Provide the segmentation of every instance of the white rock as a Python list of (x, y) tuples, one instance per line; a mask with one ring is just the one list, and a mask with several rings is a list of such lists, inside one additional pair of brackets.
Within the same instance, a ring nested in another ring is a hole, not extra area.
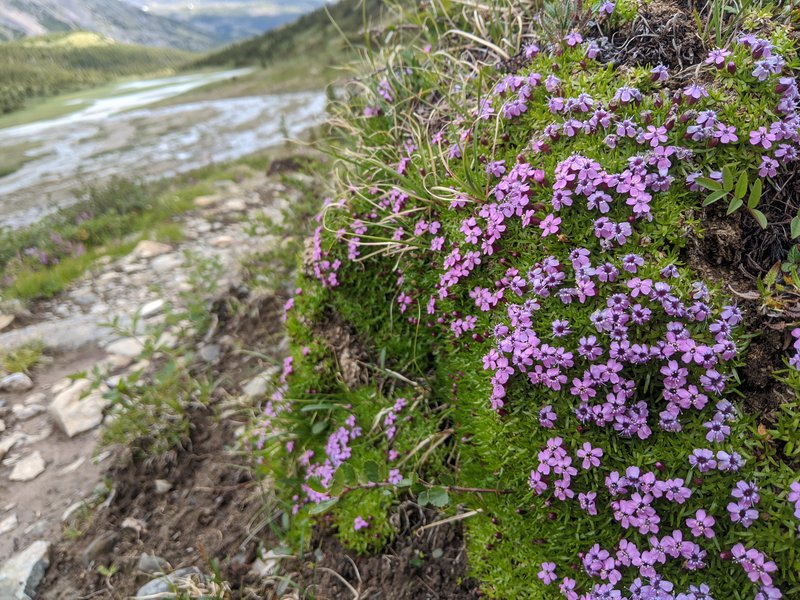
[(172, 484), (168, 481), (163, 479), (157, 479), (154, 481), (155, 491), (158, 494), (164, 494), (168, 492), (172, 488)]
[(34, 385), (30, 377), (24, 373), (18, 372), (9, 375), (0, 379), (0, 391), (13, 392), (23, 392), (32, 389)]
[(106, 347), (106, 351), (110, 354), (115, 354), (133, 358), (138, 357), (143, 348), (142, 342), (136, 338), (131, 337), (118, 340), (110, 344)]
[(148, 318), (156, 315), (162, 312), (165, 305), (164, 299), (157, 299), (147, 303), (140, 308), (139, 313), (142, 318)]
[(99, 390), (94, 391), (84, 398), (80, 397), (85, 388), (75, 391), (70, 388), (58, 396), (49, 407), (49, 411), (56, 425), (69, 437), (73, 437), (78, 434), (92, 429), (100, 425), (103, 419), (103, 413), (108, 403)]
[(0, 331), (8, 327), (12, 324), (15, 319), (15, 315), (0, 314)]
[(12, 406), (12, 413), (17, 420), (21, 421), (25, 421), (34, 417), (40, 414), (47, 409), (41, 404), (27, 404), (25, 405), (16, 405)]
[(43, 579), (50, 563), (49, 558), (49, 542), (40, 540), (33, 543), (24, 550), (14, 555), (0, 566), (0, 597), (4, 600), (28, 600), (36, 596), (36, 590)]
[(214, 246), (222, 248), (223, 247), (227, 247), (231, 245), (234, 241), (233, 237), (226, 235), (221, 235), (212, 239), (210, 243)]
[(246, 210), (246, 202), (241, 199), (230, 199), (224, 203), (223, 208), (224, 210), (234, 212), (238, 212)]
[(277, 366), (266, 370), (252, 379), (243, 387), (242, 392), (247, 398), (252, 399), (263, 396), (266, 392), (270, 383), (279, 369)]
[(38, 451), (35, 451), (18, 462), (14, 467), (9, 477), (10, 481), (21, 481), (19, 482), (29, 481), (39, 476), (45, 469), (45, 463), (44, 459)]
[(162, 255), (172, 251), (172, 247), (166, 244), (149, 240), (142, 240), (136, 246), (132, 253), (134, 257), (147, 259)]
[(57, 394), (65, 390), (73, 385), (74, 382), (75, 381), (69, 378), (62, 378), (52, 385), (51, 390), (53, 394)]
[(176, 253), (170, 253), (157, 257), (152, 261), (150, 266), (152, 270), (160, 273), (164, 273), (169, 271), (173, 271), (182, 265), (184, 261), (183, 257)]
[(220, 200), (220, 196), (213, 195), (211, 196), (200, 196), (194, 199), (194, 206), (198, 208), (206, 208), (216, 205)]
[(71, 463), (62, 468), (60, 471), (61, 474), (67, 474), (75, 471), (85, 462), (86, 458), (84, 457), (79, 457)]
[(18, 523), (18, 519), (16, 513), (12, 513), (5, 518), (0, 521), (0, 535), (5, 534), (13, 530), (17, 527)]
[(16, 431), (0, 439), (0, 460), (5, 456), (7, 452), (19, 442), (27, 438), (26, 434), (20, 431)]
[(37, 392), (27, 396), (24, 400), (24, 404), (29, 405), (42, 404), (46, 401), (47, 397), (45, 393), (41, 392)]
[(6, 425), (4, 420), (2, 419), (0, 419), (0, 433), (4, 432), (6, 429)]
[(62, 514), (61, 518), (62, 522), (67, 522), (70, 517), (78, 510), (82, 508), (82, 507), (86, 505), (85, 501), (78, 501), (69, 506)]

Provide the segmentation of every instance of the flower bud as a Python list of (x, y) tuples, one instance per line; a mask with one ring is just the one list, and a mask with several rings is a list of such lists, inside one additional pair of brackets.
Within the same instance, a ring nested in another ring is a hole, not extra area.
[(737, 68), (735, 62), (731, 61), (729, 61), (726, 66), (727, 71), (731, 74), (735, 74)]

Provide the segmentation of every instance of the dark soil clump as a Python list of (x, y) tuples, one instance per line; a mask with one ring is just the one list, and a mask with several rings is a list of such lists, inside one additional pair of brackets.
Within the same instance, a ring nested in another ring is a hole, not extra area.
[(672, 70), (682, 70), (698, 63), (704, 55), (703, 44), (698, 34), (697, 27), (686, 0), (654, 0), (647, 3), (641, 3), (637, 16), (630, 22), (624, 24), (616, 31), (610, 35), (610, 56), (605, 56), (616, 64), (635, 66), (652, 66), (663, 64)]

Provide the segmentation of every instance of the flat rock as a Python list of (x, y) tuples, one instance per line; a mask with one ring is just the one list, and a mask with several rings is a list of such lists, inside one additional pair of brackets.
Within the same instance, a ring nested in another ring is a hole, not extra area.
[(215, 205), (220, 201), (221, 197), (217, 195), (212, 195), (208, 196), (199, 196), (194, 199), (194, 206), (198, 208), (208, 208)]
[(34, 542), (24, 550), (14, 555), (0, 566), (0, 597), (4, 600), (28, 600), (36, 596), (36, 590), (43, 579), (49, 565), (49, 542), (40, 540)]
[(195, 567), (186, 567), (175, 571), (171, 574), (159, 577), (147, 583), (138, 590), (135, 598), (143, 599), (146, 598), (175, 598), (174, 592), (183, 590), (186, 588), (190, 578), (197, 579), (203, 579), (203, 575), (199, 569)]
[(136, 338), (131, 337), (118, 340), (109, 344), (106, 348), (106, 352), (131, 358), (135, 358), (139, 356), (143, 348), (142, 342)]
[(0, 521), (0, 535), (5, 534), (13, 530), (17, 527), (18, 523), (18, 519), (16, 513), (12, 513)]
[(99, 390), (93, 391), (85, 397), (81, 398), (82, 393), (87, 390), (90, 384), (79, 382), (79, 384), (72, 387), (59, 394), (49, 407), (49, 413), (58, 427), (70, 438), (99, 426), (103, 419), (103, 413), (108, 403)]
[(38, 451), (34, 452), (17, 462), (9, 476), (9, 480), (22, 482), (29, 481), (39, 476), (45, 469), (45, 460)]
[(157, 315), (162, 312), (166, 302), (162, 299), (156, 299), (144, 305), (140, 308), (139, 313), (142, 318), (146, 318), (151, 317)]
[(243, 394), (249, 399), (253, 399), (261, 397), (265, 394), (276, 373), (279, 371), (279, 368), (275, 367), (261, 373), (249, 381), (242, 389)]
[(247, 206), (245, 201), (241, 199), (230, 199), (223, 204), (224, 211), (237, 212), (245, 211)]
[(162, 574), (166, 572), (169, 568), (169, 563), (164, 559), (154, 554), (142, 553), (137, 563), (137, 570), (145, 573), (149, 575)]
[(153, 260), (150, 265), (151, 269), (159, 273), (163, 273), (174, 270), (181, 266), (184, 261), (183, 257), (175, 253), (170, 253), (158, 257)]
[[(95, 342), (101, 343), (114, 335), (111, 329), (100, 325), (96, 316), (81, 315), (56, 321), (45, 321), (8, 331), (0, 334), (0, 348), (6, 351), (35, 342), (42, 342), (45, 348), (60, 352), (78, 349), (90, 343)], [(130, 324), (129, 318), (120, 318), (120, 325), (124, 327)]]
[(138, 258), (148, 259), (168, 253), (172, 251), (172, 247), (166, 244), (149, 240), (141, 240), (134, 249), (131, 255)]
[(42, 404), (35, 404), (16, 405), (12, 406), (12, 413), (18, 421), (25, 421), (34, 417), (44, 412), (47, 409)]
[(17, 372), (6, 376), (0, 379), (0, 391), (13, 392), (11, 393), (24, 392), (33, 388), (34, 384), (31, 378), (26, 373)]
[(198, 353), (201, 359), (208, 363), (215, 363), (219, 358), (221, 350), (219, 345), (215, 344), (209, 344), (201, 347)]
[(172, 485), (169, 481), (162, 479), (156, 479), (154, 482), (155, 493), (160, 494), (164, 494), (172, 489)]
[(234, 242), (234, 238), (229, 235), (221, 235), (214, 238), (210, 241), (211, 245), (217, 247), (222, 248), (230, 246)]
[(46, 394), (42, 392), (36, 392), (31, 394), (24, 399), (24, 405), (33, 405), (44, 404), (47, 398)]
[(28, 436), (20, 431), (16, 431), (0, 439), (0, 460), (5, 456), (7, 452), (19, 442), (23, 440)]

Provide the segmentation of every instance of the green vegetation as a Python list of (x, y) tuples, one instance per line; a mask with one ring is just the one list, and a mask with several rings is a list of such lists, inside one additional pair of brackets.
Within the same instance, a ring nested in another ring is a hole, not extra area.
[(180, 227), (173, 218), (192, 208), (195, 197), (213, 193), (215, 181), (238, 178), (252, 169), (262, 169), (269, 159), (264, 153), (228, 163), (208, 166), (167, 181), (147, 183), (114, 177), (107, 183), (89, 186), (78, 193), (79, 201), (26, 228), (0, 231), (0, 262), (3, 297), (27, 300), (52, 297), (85, 272), (101, 256), (119, 257), (130, 252), (139, 240), (146, 238), (175, 243), (182, 239)]
[[(798, 212), (779, 192), (796, 165), (798, 90), (791, 71), (799, 66), (792, 15), (756, 1), (741, 15), (710, 1), (696, 21), (715, 23), (678, 40), (659, 66), (640, 59), (650, 41), (632, 39), (609, 60), (588, 38), (596, 30), (610, 38), (637, 21), (640, 5), (550, 1), (535, 15), (510, 0), (484, 4), (440, 0), (403, 15), (415, 38), (367, 56), (334, 114), (329, 150), (334, 160), (313, 235), (304, 249), (296, 294), (285, 306), (292, 348), (249, 436), (261, 474), (273, 483), (286, 541), (299, 552), (307, 548), (315, 524), (333, 525), (344, 545), (359, 552), (375, 551), (395, 535), (390, 512), (408, 498), (464, 520), (471, 568), (487, 597), (504, 599), (654, 597), (699, 598), (705, 584), (715, 598), (791, 598), (800, 594), (800, 483), (797, 479), (798, 402), (792, 395), (774, 391), (778, 415), (771, 430), (742, 398), (749, 382), (745, 350), (756, 332), (717, 280), (727, 283), (725, 271), (694, 270), (686, 264), (719, 264), (686, 243), (702, 235), (704, 208), (722, 200), (731, 223), (784, 237), (785, 246), (796, 247), (785, 227)], [(800, 392), (799, 354), (785, 378), (795, 396)], [(681, 65), (683, 44), (694, 44), (696, 66)], [(773, 374), (787, 373), (777, 358)], [(758, 493), (742, 500), (743, 488)]]
[(6, 113), (23, 108), (30, 99), (47, 97), (97, 85), (122, 77), (148, 73), (171, 72), (190, 61), (194, 55), (183, 51), (119, 44), (94, 33), (77, 32), (36, 37), (0, 44), (0, 113)]
[(21, 372), (29, 374), (31, 369), (39, 363), (42, 357), (44, 348), (42, 343), (38, 342), (22, 345), (12, 350), (0, 354), (0, 367), (7, 373), (14, 373)]

